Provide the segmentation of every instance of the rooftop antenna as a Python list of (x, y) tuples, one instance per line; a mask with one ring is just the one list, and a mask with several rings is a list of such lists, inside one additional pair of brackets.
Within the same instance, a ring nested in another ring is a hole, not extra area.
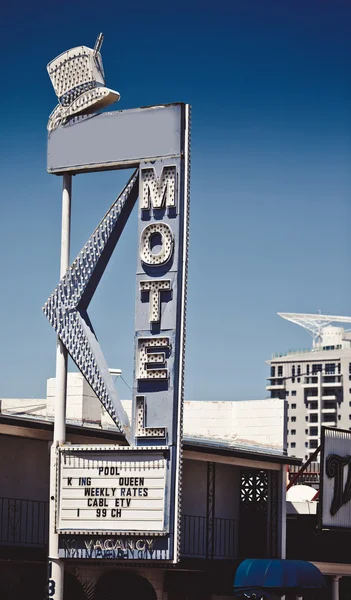
[(322, 315), (320, 309), (317, 314), (287, 313), (278, 313), (279, 316), (306, 329), (311, 335), (313, 339), (313, 347), (318, 346), (322, 339), (322, 333), (323, 329), (332, 323), (351, 323), (351, 317), (347, 317), (331, 315)]
[(103, 33), (100, 32), (100, 33), (97, 37), (94, 48), (94, 56), (95, 56), (99, 53), (103, 43), (104, 37)]

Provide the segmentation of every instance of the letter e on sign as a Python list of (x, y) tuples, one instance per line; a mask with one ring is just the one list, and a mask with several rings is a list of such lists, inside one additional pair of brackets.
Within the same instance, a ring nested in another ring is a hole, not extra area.
[[(166, 351), (170, 351), (170, 347), (169, 338), (155, 338), (145, 338), (139, 339), (138, 356), (138, 373), (137, 378), (146, 380), (151, 379), (168, 379), (168, 370), (166, 366)], [(153, 348), (153, 351), (148, 353), (149, 348)]]

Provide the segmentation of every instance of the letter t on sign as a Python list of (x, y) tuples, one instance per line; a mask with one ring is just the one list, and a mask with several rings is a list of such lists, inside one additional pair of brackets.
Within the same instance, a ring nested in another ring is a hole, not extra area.
[(140, 288), (141, 292), (149, 292), (150, 298), (150, 304), (149, 323), (156, 323), (160, 322), (161, 316), (161, 297), (161, 291), (171, 291), (171, 284), (170, 280), (162, 280), (160, 281), (140, 281)]

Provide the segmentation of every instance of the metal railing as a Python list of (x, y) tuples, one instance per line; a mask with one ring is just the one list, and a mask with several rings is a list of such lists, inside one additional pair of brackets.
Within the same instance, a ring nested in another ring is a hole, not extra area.
[[(48, 541), (48, 502), (23, 499), (5, 498), (0, 498), (0, 546), (20, 546), (45, 547)], [(209, 533), (209, 523), (206, 517), (191, 515), (181, 515), (181, 552), (182, 556), (214, 559), (235, 558), (237, 554), (237, 520), (221, 518), (214, 518), (212, 533)]]
[(294, 485), (299, 484), (314, 484), (319, 483), (320, 477), (320, 463), (316, 461), (311, 461), (302, 472), (300, 466), (292, 465), (289, 466), (289, 483), (299, 473), (299, 477), (294, 481)]
[(220, 518), (213, 519), (213, 533), (210, 541), (210, 536), (207, 517), (192, 515), (182, 515), (181, 522), (181, 547), (180, 551), (182, 556), (214, 559), (233, 558), (237, 557), (237, 521), (232, 519)]
[(48, 502), (9, 498), (0, 498), (0, 545), (44, 547), (47, 543), (48, 539)]
[(340, 350), (343, 346), (339, 344), (334, 346), (316, 346), (311, 348), (293, 349), (283, 352), (272, 352), (272, 359), (280, 358), (281, 357), (285, 357), (298, 354), (304, 354), (318, 352), (326, 351), (327, 352), (331, 350)]

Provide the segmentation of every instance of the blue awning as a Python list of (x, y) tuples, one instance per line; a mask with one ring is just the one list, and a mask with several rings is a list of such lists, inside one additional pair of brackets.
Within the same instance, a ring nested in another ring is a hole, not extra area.
[(323, 589), (326, 588), (324, 577), (316, 566), (306, 561), (294, 560), (262, 559), (246, 559), (239, 566), (236, 572), (234, 583), (234, 590), (237, 596), (246, 594), (248, 596), (255, 594), (259, 597), (273, 595), (283, 595), (288, 592), (295, 592), (298, 596), (309, 590)]

